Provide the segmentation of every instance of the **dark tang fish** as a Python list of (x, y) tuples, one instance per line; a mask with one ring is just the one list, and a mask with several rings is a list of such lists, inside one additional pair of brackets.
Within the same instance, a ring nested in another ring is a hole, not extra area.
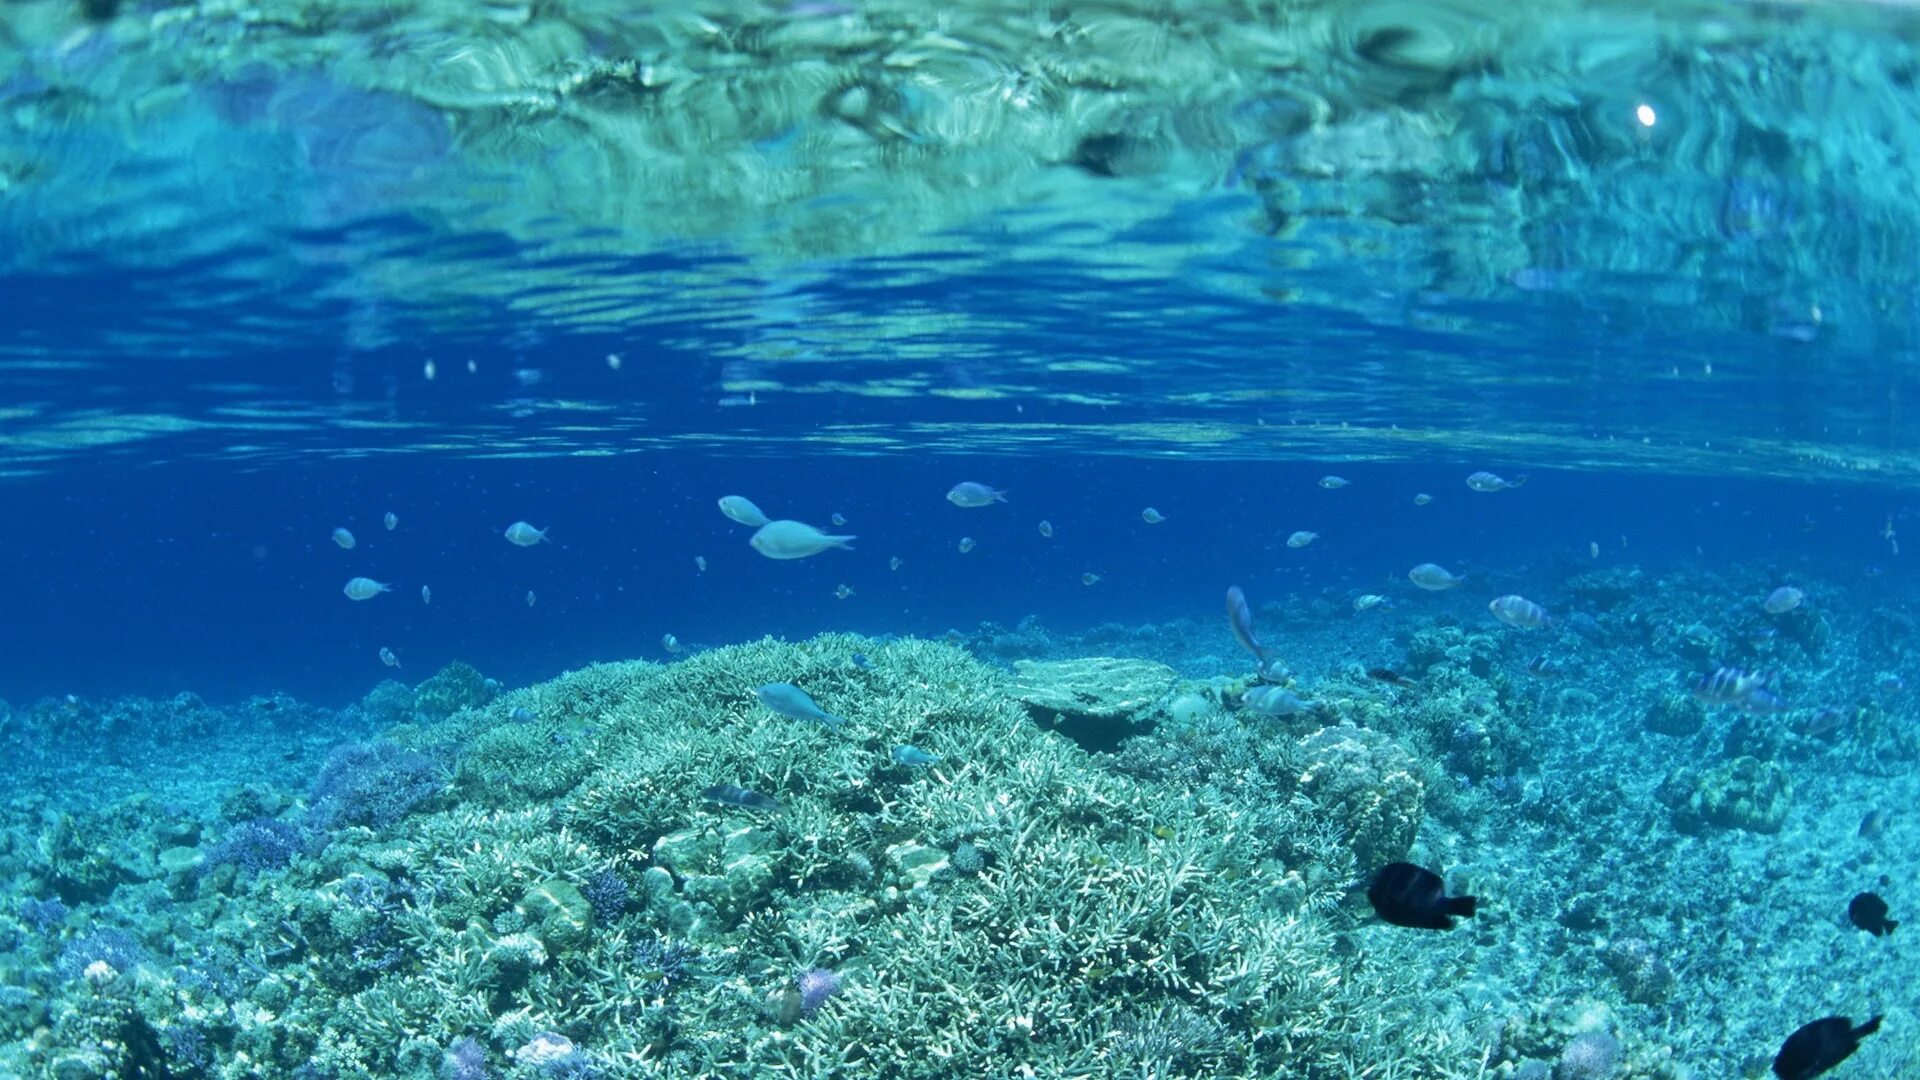
[(1378, 915), (1387, 922), (1404, 927), (1444, 930), (1454, 928), (1454, 917), (1470, 917), (1476, 914), (1477, 900), (1471, 896), (1447, 897), (1444, 882), (1438, 874), (1408, 863), (1397, 862), (1380, 869), (1368, 887), (1368, 898)]
[(1848, 907), (1848, 918), (1854, 926), (1875, 936), (1882, 936), (1890, 933), (1898, 927), (1898, 922), (1887, 918), (1889, 908), (1884, 899), (1871, 892), (1862, 892), (1854, 897)]
[(1847, 1017), (1833, 1016), (1814, 1021), (1801, 1027), (1788, 1037), (1773, 1062), (1772, 1071), (1782, 1080), (1808, 1080), (1836, 1066), (1854, 1053), (1861, 1039), (1878, 1030), (1882, 1018), (1878, 1015), (1856, 1028)]
[(771, 811), (780, 809), (780, 803), (771, 797), (734, 784), (719, 784), (706, 789), (701, 793), (704, 799), (711, 802), (748, 809)]

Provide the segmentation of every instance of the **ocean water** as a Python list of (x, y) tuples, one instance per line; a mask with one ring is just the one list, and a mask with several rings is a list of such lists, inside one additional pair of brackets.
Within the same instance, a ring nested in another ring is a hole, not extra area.
[[(1917, 349), (1920, 23), (1904, 5), (1227, 3), (307, 4), (28, 1), (0, 9), (0, 727), (0, 1076), (161, 1078), (1018, 1077), (1598, 1080), (1918, 1076), (1910, 933), (1920, 835), (1920, 584), (1902, 547), (1920, 528)], [(797, 559), (767, 558), (722, 497), (853, 539)], [(1436, 898), (1383, 892), (1413, 865), (1475, 908), (1433, 929)], [(968, 482), (1004, 495), (979, 507), (949, 497)]]

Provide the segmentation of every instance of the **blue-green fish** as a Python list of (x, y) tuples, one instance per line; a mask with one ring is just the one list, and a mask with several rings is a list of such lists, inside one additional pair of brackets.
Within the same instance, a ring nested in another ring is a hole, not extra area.
[(720, 784), (707, 788), (701, 794), (705, 800), (720, 804), (754, 810), (775, 811), (780, 809), (780, 803), (771, 797), (737, 785), (729, 784)]
[(819, 707), (807, 693), (792, 684), (782, 682), (763, 685), (755, 691), (758, 700), (771, 711), (791, 719), (813, 720), (831, 729), (839, 729), (846, 723), (844, 719), (829, 713)]
[(942, 760), (941, 756), (911, 745), (899, 745), (892, 748), (891, 757), (894, 762), (904, 766), (915, 767), (930, 766)]

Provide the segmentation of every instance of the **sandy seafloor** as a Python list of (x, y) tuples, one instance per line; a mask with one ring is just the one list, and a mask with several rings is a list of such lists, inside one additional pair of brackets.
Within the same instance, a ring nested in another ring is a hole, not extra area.
[[(343, 711), (278, 700), (48, 700), (0, 709), (9, 774), (0, 844), (0, 1073), (25, 1077), (1166, 1076), (1701, 1078), (1760, 1076), (1786, 1033), (1824, 1014), (1887, 1018), (1836, 1078), (1914, 1074), (1913, 929), (1875, 938), (1847, 924), (1848, 898), (1870, 888), (1907, 916), (1920, 837), (1915, 618), (1889, 583), (1841, 566), (1638, 567), (1566, 557), (1445, 594), (1386, 587), (1393, 605), (1355, 613), (1352, 592), (1253, 598), (1260, 634), (1283, 655), (1310, 712), (1286, 719), (1251, 715), (1239, 702), (1253, 669), (1221, 616), (1053, 634), (1040, 622), (959, 632), (942, 642), (828, 636), (804, 643), (750, 642), (654, 663), (605, 664), (530, 688), (500, 688), (457, 668), (414, 686), (388, 682)], [(1402, 857), (1441, 870), (1481, 913), (1445, 934), (1382, 925), (1354, 886), (1370, 864)], [(1787, 711), (1760, 716), (1692, 702), (1690, 680), (1722, 664), (1772, 672)], [(838, 730), (772, 715), (751, 691), (790, 679), (849, 722)], [(1538, 598), (1557, 618), (1543, 631), (1503, 628), (1484, 605), (1505, 591)], [(737, 783), (782, 801), (772, 814), (701, 800), (715, 783)], [(1769, 616), (1761, 601), (1784, 582), (1805, 590), (1800, 608)], [(942, 757), (934, 766), (897, 765), (890, 748), (908, 743)], [(1364, 674), (1383, 665), (1417, 681), (1399, 689)], [(1134, 661), (1083, 671), (1089, 656)]]

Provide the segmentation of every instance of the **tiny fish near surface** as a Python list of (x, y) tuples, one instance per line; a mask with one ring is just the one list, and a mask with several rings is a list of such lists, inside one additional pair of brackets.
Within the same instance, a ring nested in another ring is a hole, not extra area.
[(1386, 922), (1403, 927), (1442, 930), (1453, 929), (1455, 917), (1473, 917), (1477, 912), (1477, 898), (1470, 896), (1448, 897), (1444, 882), (1438, 874), (1408, 863), (1396, 862), (1381, 869), (1370, 882), (1367, 895), (1377, 914)]
[(1810, 1080), (1843, 1062), (1857, 1050), (1861, 1039), (1879, 1030), (1882, 1017), (1877, 1015), (1855, 1028), (1849, 1018), (1842, 1016), (1831, 1016), (1803, 1025), (1787, 1038), (1773, 1062), (1771, 1071), (1781, 1080)]
[(1527, 479), (1526, 474), (1521, 474), (1514, 481), (1509, 481), (1493, 473), (1485, 471), (1476, 471), (1468, 476), (1466, 480), (1467, 486), (1476, 492), (1489, 493), (1513, 489), (1521, 486)]
[(365, 577), (356, 577), (349, 580), (343, 588), (343, 593), (350, 599), (357, 601), (364, 601), (385, 592), (391, 591), (391, 586)]
[(771, 797), (734, 784), (717, 784), (702, 791), (702, 798), (709, 802), (747, 809), (766, 811), (778, 811), (782, 805)]

